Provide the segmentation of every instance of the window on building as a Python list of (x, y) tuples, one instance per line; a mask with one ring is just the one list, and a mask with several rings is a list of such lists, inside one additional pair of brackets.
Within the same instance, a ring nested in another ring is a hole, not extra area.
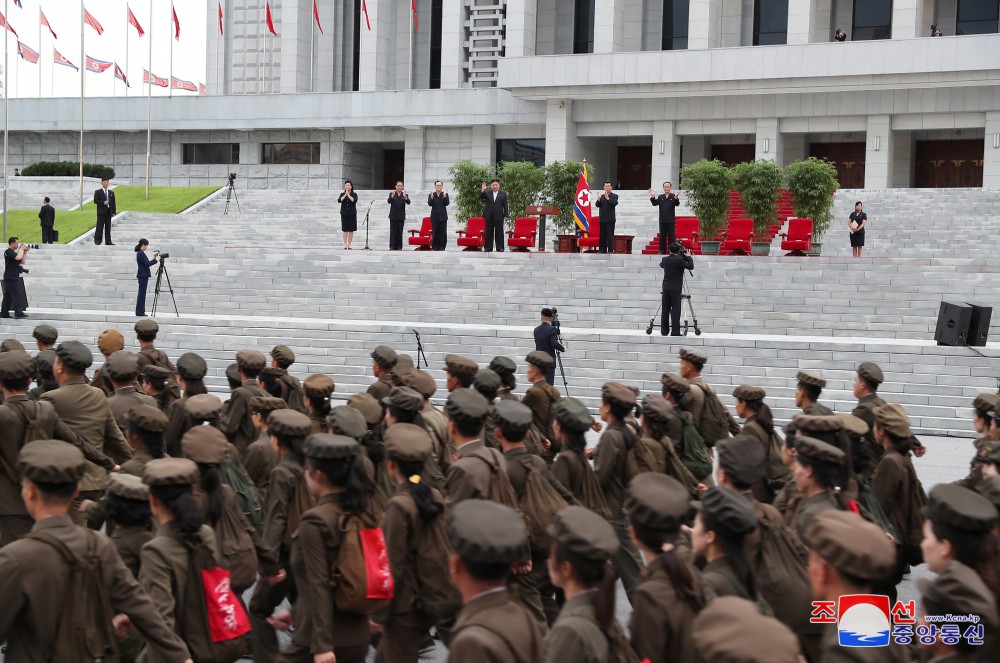
[(573, 54), (594, 53), (595, 8), (595, 0), (575, 0)]
[(661, 50), (680, 50), (688, 48), (688, 33), (690, 0), (663, 0), (662, 27), (662, 37)]
[(430, 50), (430, 62), (429, 85), (429, 89), (440, 89), (441, 83), (442, 29), (443, 0), (432, 0), (431, 5)]
[(755, 0), (754, 5), (753, 45), (787, 44), (788, 4), (788, 0)]
[(525, 161), (532, 163), (540, 168), (544, 166), (545, 158), (545, 139), (497, 139), (496, 144), (496, 163)]
[(353, 67), (352, 76), (352, 91), (360, 91), (360, 66), (361, 42), (362, 0), (354, 0), (353, 43), (353, 52), (352, 63)]
[(261, 164), (300, 165), (320, 164), (320, 143), (262, 143)]
[(182, 163), (186, 165), (226, 165), (239, 164), (240, 147), (238, 143), (195, 143), (193, 144), (183, 144), (183, 158)]
[(852, 41), (891, 39), (892, 11), (892, 0), (854, 0), (852, 37)]
[(956, 35), (984, 34), (997, 33), (1000, 26), (1000, 2), (996, 0), (959, 0), (957, 16)]

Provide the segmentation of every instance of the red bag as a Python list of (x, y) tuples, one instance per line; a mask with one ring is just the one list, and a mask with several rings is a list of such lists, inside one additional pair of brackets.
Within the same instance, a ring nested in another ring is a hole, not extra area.
[(394, 587), (383, 533), (380, 528), (365, 529), (360, 518), (344, 514), (340, 521), (341, 543), (333, 571), (335, 605), (339, 611), (370, 616), (387, 607), (393, 596)]
[(213, 642), (217, 643), (234, 639), (249, 633), (251, 628), (246, 612), (231, 589), (229, 571), (219, 567), (209, 569), (202, 569), (201, 575), (206, 605), (209, 631)]
[(393, 590), (392, 577), (392, 572), (389, 568), (389, 554), (385, 548), (385, 537), (380, 526), (373, 529), (361, 529), (361, 550), (364, 554), (365, 560), (365, 578), (368, 584), (367, 598), (376, 600), (391, 599)]

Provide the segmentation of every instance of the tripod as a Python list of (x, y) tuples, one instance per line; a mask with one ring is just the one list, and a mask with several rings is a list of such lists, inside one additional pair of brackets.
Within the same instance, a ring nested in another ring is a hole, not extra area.
[[(369, 220), (370, 212), (374, 202), (374, 200), (372, 200), (366, 213), (365, 221), (366, 233), (366, 242), (364, 250), (371, 250), (369, 244)], [(419, 342), (419, 334), (418, 336), (418, 344)]]
[(170, 280), (169, 274), (166, 267), (165, 260), (161, 258), (158, 270), (157, 271), (153, 302), (151, 312), (152, 316), (155, 316), (158, 299), (161, 291), (161, 283), (164, 276), (166, 277), (167, 288), (174, 306), (175, 314), (179, 318), (179, 313), (177, 308), (176, 301)]
[(235, 189), (235, 177), (231, 177), (228, 182), (228, 186), (224, 216), (228, 216), (231, 200), (235, 198), (238, 215), (241, 211), (237, 193)]
[[(555, 353), (556, 362), (564, 385), (565, 395), (569, 397), (568, 385), (561, 357), (562, 353), (556, 350)], [(563, 340), (561, 336), (561, 331), (557, 326), (557, 333), (556, 337), (561, 346), (563, 344)]]
[(418, 331), (414, 329), (413, 332), (415, 335), (417, 343), (417, 364), (416, 368), (418, 369), (422, 368), (420, 363), (422, 358), (425, 366), (429, 367), (429, 363), (424, 353), (420, 335)]

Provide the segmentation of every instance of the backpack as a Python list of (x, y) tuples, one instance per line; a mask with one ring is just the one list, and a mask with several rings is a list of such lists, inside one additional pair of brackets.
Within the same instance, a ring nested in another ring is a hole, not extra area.
[(812, 593), (806, 565), (789, 532), (783, 525), (773, 523), (766, 518), (760, 518), (758, 523), (761, 536), (754, 567), (761, 597), (770, 605), (775, 617), (797, 634), (813, 631), (809, 626), (809, 618), (812, 608)]
[(252, 535), (247, 531), (246, 522), (239, 519), (238, 505), (231, 505), (228, 500), (218, 521), (213, 527), (216, 537), (218, 550), (223, 567), (229, 570), (233, 589), (240, 593), (252, 586), (257, 579), (258, 561)]
[(701, 389), (704, 394), (704, 405), (702, 416), (700, 434), (704, 444), (714, 448), (716, 441), (730, 437), (729, 423), (730, 417), (728, 411), (713, 389), (707, 385), (696, 384), (695, 386)]
[(779, 493), (792, 477), (792, 470), (784, 464), (782, 457), (782, 449), (785, 444), (784, 440), (776, 430), (772, 430), (769, 439), (768, 467), (764, 479), (766, 484), (774, 494)]
[(83, 558), (79, 558), (65, 543), (50, 533), (43, 531), (32, 532), (23, 537), (45, 543), (56, 550), (70, 569), (69, 582), (66, 595), (62, 597), (62, 607), (55, 638), (49, 657), (41, 660), (60, 661), (101, 660), (105, 663), (118, 663), (119, 658), (116, 638), (112, 626), (113, 613), (107, 589), (102, 572), (102, 551), (107, 542), (102, 543), (98, 534), (92, 530), (84, 529), (87, 541), (86, 551)]
[(581, 466), (581, 478), (580, 493), (577, 497), (581, 504), (607, 520), (612, 520), (612, 515), (599, 483), (587, 460), (582, 455), (578, 455)]
[(532, 546), (535, 551), (549, 552), (551, 547), (551, 537), (547, 531), (556, 514), (568, 506), (564, 499), (537, 469), (530, 462), (524, 465), (527, 474), (525, 483), (524, 496), (520, 503), (521, 510), (528, 524)]
[[(242, 439), (252, 441), (256, 439), (258, 434), (248, 413), (239, 424), (238, 432)], [(240, 388), (246, 389), (253, 396), (265, 397), (270, 395), (254, 385), (244, 385)]]
[(482, 461), (490, 468), (490, 483), (489, 500), (509, 507), (520, 513), (520, 507), (515, 493), (500, 462), (495, 459), (488, 449), (484, 452), (491, 457), (485, 457), (479, 453), (474, 453), (470, 455)]
[(383, 533), (380, 527), (362, 528), (362, 518), (349, 514), (341, 514), (338, 525), (341, 537), (340, 545), (331, 575), (334, 580), (333, 595), (335, 605), (338, 611), (364, 615), (371, 615), (386, 608), (392, 599), (394, 586)]
[(640, 660), (631, 645), (625, 637), (624, 633), (617, 621), (613, 619), (611, 626), (612, 633), (610, 635), (602, 629), (600, 625), (594, 617), (588, 616), (580, 616), (595, 625), (607, 639), (609, 648), (607, 660), (606, 658), (607, 663), (640, 663)]
[(665, 437), (660, 441), (665, 453), (665, 466), (664, 474), (671, 476), (679, 481), (689, 492), (693, 499), (698, 499), (697, 486), (699, 482), (688, 468), (681, 460), (677, 453), (671, 440)]
[[(413, 581), (415, 589), (417, 608), (437, 623), (447, 622), (457, 614), (462, 605), (462, 598), (451, 578), (446, 560), (448, 555), (439, 553), (450, 552), (452, 548), (446, 532), (443, 514), (432, 521), (425, 521), (420, 534), (416, 537), (410, 553), (415, 561), (415, 571)], [(414, 501), (407, 493), (399, 502), (412, 518), (417, 519), (421, 517)]]
[(651, 472), (660, 473), (660, 470), (654, 454), (648, 445), (657, 443), (649, 438), (636, 436), (636, 441), (633, 447), (632, 452), (639, 473)]
[(236, 464), (228, 453), (219, 466), (220, 478), (223, 483), (230, 486), (234, 490), (239, 505), (250, 524), (257, 528), (263, 523), (263, 509), (260, 497), (255, 485), (243, 469)]
[(316, 501), (306, 485), (304, 473), (298, 477), (295, 488), (293, 497), (288, 506), (284, 535), (283, 536), (283, 546), (287, 549), (291, 548), (292, 537), (297, 529), (302, 516), (316, 505)]
[(697, 481), (701, 481), (711, 473), (713, 468), (712, 460), (702, 437), (692, 422), (690, 414), (681, 412), (680, 416), (683, 425), (682, 440), (683, 450), (681, 460)]
[(36, 402), (33, 408), (33, 414), (29, 417), (23, 405), (15, 407), (11, 404), (7, 404), (11, 409), (15, 411), (25, 426), (25, 430), (23, 436), (21, 446), (33, 441), (49, 439), (52, 437), (44, 428), (40, 418), (42, 406)]

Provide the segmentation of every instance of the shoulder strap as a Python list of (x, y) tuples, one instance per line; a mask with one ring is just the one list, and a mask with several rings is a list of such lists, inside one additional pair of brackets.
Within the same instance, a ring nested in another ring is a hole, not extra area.
[[(79, 565), (81, 561), (69, 548), (64, 542), (52, 534), (46, 531), (35, 531), (29, 533), (23, 537), (43, 542), (55, 549), (66, 562), (72, 567)], [(94, 556), (98, 551), (98, 536), (94, 531), (87, 528), (83, 528), (87, 539), (87, 548), (86, 557), (89, 558)]]
[(240, 385), (245, 388), (249, 391), (255, 396), (263, 397), (267, 395), (260, 388), (255, 385)]

